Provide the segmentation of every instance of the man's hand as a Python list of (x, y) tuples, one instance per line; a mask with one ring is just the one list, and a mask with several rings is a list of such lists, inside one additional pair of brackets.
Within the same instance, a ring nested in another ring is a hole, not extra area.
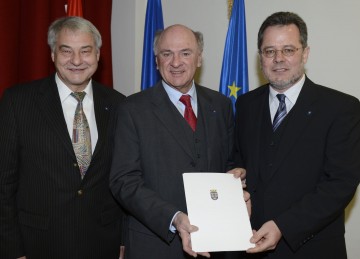
[(282, 236), (281, 232), (277, 226), (274, 221), (271, 220), (262, 225), (262, 227), (257, 231), (254, 230), (254, 234), (250, 240), (251, 243), (255, 244), (255, 248), (250, 248), (245, 252), (250, 253), (256, 253), (275, 249), (278, 243)]
[[(236, 178), (240, 178), (242, 183), (242, 188), (245, 189), (246, 187), (246, 170), (243, 168), (235, 168), (231, 170), (226, 173), (234, 174), (232, 175)], [(249, 217), (251, 216), (251, 205), (250, 194), (246, 191), (244, 189), (243, 193), (244, 199), (246, 204)]]
[(252, 208), (251, 200), (250, 197), (250, 193), (244, 190), (243, 191), (244, 201), (245, 201), (249, 217), (251, 216)]
[(191, 256), (196, 257), (197, 257), (198, 254), (204, 256), (208, 258), (210, 258), (210, 254), (207, 252), (197, 253), (192, 250), (190, 233), (197, 231), (198, 231), (198, 227), (191, 225), (187, 215), (182, 212), (181, 212), (179, 213), (178, 213), (173, 221), (173, 225), (177, 230), (182, 240), (183, 250)]
[(235, 178), (240, 178), (242, 182), (242, 187), (245, 188), (246, 188), (246, 170), (243, 168), (236, 168), (229, 170), (227, 173), (233, 174)]

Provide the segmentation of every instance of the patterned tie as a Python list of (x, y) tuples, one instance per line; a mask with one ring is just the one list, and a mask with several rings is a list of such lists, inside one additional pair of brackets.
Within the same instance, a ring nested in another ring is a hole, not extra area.
[(275, 131), (281, 123), (285, 117), (287, 113), (286, 108), (285, 100), (286, 96), (283, 94), (277, 94), (276, 97), (278, 98), (279, 102), (279, 106), (275, 115), (273, 122), (273, 131)]
[(86, 116), (83, 110), (83, 106), (82, 102), (85, 96), (86, 92), (75, 92), (71, 94), (78, 102), (75, 112), (73, 126), (73, 132), (72, 141), (74, 150), (80, 170), (81, 178), (82, 180), (90, 164), (92, 154), (91, 143), (91, 138), (89, 126)]
[(194, 132), (196, 128), (197, 119), (192, 108), (190, 99), (190, 95), (182, 95), (180, 99), (179, 99), (185, 106), (185, 110), (184, 117), (185, 119), (188, 123)]

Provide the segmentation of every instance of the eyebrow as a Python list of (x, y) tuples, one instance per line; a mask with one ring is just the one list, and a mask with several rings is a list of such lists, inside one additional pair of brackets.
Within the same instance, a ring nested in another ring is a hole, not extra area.
[[(64, 48), (68, 48), (72, 49), (72, 47), (65, 44), (63, 44), (59, 46), (59, 49)], [(79, 47), (82, 49), (87, 48), (93, 48), (93, 46), (89, 45), (85, 45), (87, 46), (83, 46)]]
[(174, 51), (169, 49), (160, 50), (160, 53), (169, 52), (187, 52), (185, 51), (195, 52), (193, 50), (189, 48), (184, 48), (186, 49), (182, 49), (178, 51)]
[[(281, 46), (281, 48), (291, 47), (295, 47), (296, 49), (296, 46), (292, 44), (288, 44)], [(274, 46), (265, 46), (263, 49), (271, 48), (276, 49), (276, 47)]]

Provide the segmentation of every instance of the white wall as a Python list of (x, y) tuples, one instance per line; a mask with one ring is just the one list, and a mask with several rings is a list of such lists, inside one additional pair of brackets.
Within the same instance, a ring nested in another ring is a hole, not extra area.
[[(257, 33), (260, 25), (267, 16), (277, 11), (292, 11), (297, 13), (304, 19), (308, 26), (310, 54), (306, 67), (307, 75), (315, 82), (350, 94), (360, 98), (360, 88), (357, 76), (360, 42), (360, 1), (356, 0), (337, 1), (333, 0), (303, 0), (299, 1), (289, 0), (245, 0), (246, 10), (249, 75), (250, 90), (264, 83), (259, 70), (256, 45)], [(227, 0), (162, 0), (164, 21), (165, 27), (175, 23), (185, 24), (193, 29), (203, 32), (205, 43), (203, 65), (198, 83), (218, 91), (224, 45), (227, 29), (228, 20), (227, 15)], [(140, 91), (143, 30), (147, 0), (113, 0), (113, 6), (112, 42), (113, 54), (114, 83), (116, 89), (127, 95)], [(360, 193), (359, 191), (347, 209), (346, 228), (347, 247), (349, 259), (360, 259)]]

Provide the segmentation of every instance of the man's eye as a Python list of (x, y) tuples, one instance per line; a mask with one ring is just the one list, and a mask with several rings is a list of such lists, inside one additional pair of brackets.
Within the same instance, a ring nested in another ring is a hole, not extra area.
[(294, 49), (290, 48), (285, 48), (284, 50), (283, 48), (283, 53), (286, 55), (291, 55), (296, 51)]
[(165, 52), (160, 54), (162, 55), (161, 56), (165, 58), (170, 57), (171, 53)]
[(265, 54), (268, 55), (273, 55), (275, 52), (275, 50), (271, 49), (267, 49), (266, 51), (265, 49)]

